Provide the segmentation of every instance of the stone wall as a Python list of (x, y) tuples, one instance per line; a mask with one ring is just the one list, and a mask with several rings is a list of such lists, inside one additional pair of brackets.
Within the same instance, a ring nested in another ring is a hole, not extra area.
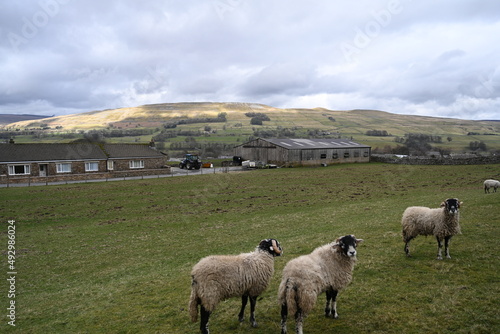
[(77, 181), (111, 179), (116, 178), (135, 177), (155, 175), (166, 175), (171, 174), (170, 168), (159, 168), (157, 169), (142, 169), (123, 171), (95, 172), (90, 172), (79, 174), (71, 174), (73, 173), (64, 174), (50, 175), (45, 177), (35, 176), (16, 176), (0, 175), (0, 184), (17, 184), (24, 183), (28, 184), (35, 183), (42, 183), (65, 182)]
[(161, 157), (157, 158), (141, 158), (113, 159), (108, 159), (114, 162), (114, 169), (118, 171), (130, 170), (130, 161), (140, 161), (140, 160), (144, 161), (144, 169), (153, 169), (162, 168), (166, 163), (166, 158), (164, 157)]
[(500, 155), (496, 156), (465, 156), (455, 157), (451, 156), (447, 157), (431, 157), (419, 156), (397, 157), (393, 155), (382, 155), (372, 154), (370, 161), (373, 162), (378, 162), (398, 164), (415, 165), (469, 165), (492, 164), (496, 164), (500, 163)]

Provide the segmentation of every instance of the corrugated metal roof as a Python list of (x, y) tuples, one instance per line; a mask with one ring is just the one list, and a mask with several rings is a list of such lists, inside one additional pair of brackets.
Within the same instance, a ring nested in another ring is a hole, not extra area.
[(305, 149), (334, 148), (368, 148), (371, 146), (360, 144), (351, 140), (343, 139), (266, 139), (260, 138), (275, 145), (290, 149)]
[(96, 160), (107, 159), (106, 154), (102, 151), (98, 145), (87, 143), (75, 143), (73, 144), (0, 144), (0, 162), (23, 162), (46, 161), (60, 161), (83, 160)]

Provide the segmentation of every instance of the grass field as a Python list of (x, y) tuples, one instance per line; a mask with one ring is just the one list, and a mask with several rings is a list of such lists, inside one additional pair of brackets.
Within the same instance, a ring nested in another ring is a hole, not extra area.
[[(199, 323), (190, 323), (187, 308), (190, 291), (190, 270), (199, 259), (210, 254), (235, 254), (252, 251), (262, 238), (278, 238), (284, 249), (284, 256), (275, 259), (275, 273), (270, 286), (258, 301), (256, 314), (259, 328), (253, 330), (247, 321), (240, 325), (237, 319), (240, 299), (231, 299), (221, 303), (211, 318), (210, 326), (212, 333), (279, 333), (280, 311), (276, 296), (282, 269), (286, 262), (342, 235), (353, 234), (365, 240), (358, 248), (358, 260), (352, 284), (338, 297), (339, 320), (324, 319), (324, 296), (320, 296), (316, 308), (305, 321), (304, 333), (500, 333), (500, 252), (498, 246), (500, 235), (500, 193), (484, 194), (481, 182), (487, 178), (500, 178), (500, 165), (462, 166), (402, 166), (370, 163), (313, 168), (280, 169), (146, 180), (0, 189), (0, 209), (3, 282), (0, 286), (1, 332), (38, 333), (197, 333)], [(408, 205), (437, 206), (447, 197), (457, 197), (464, 202), (461, 211), (462, 234), (453, 238), (450, 249), (452, 260), (436, 261), (437, 244), (433, 237), (419, 237), (411, 242), (412, 258), (405, 258), (400, 232), (400, 216)], [(16, 329), (7, 324), (8, 291), (7, 228), (8, 220), (16, 220)]]

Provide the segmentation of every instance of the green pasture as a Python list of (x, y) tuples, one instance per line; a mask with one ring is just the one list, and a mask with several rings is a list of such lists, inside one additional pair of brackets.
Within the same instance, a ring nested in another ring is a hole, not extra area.
[[(460, 166), (406, 166), (370, 163), (311, 168), (278, 169), (130, 181), (122, 181), (16, 188), (0, 188), (0, 242), (3, 277), (0, 287), (1, 333), (160, 333), (175, 334), (198, 333), (199, 323), (190, 323), (187, 307), (190, 291), (190, 270), (202, 257), (212, 254), (235, 254), (252, 251), (262, 238), (277, 238), (284, 248), (284, 256), (275, 259), (275, 273), (269, 287), (258, 300), (256, 314), (259, 328), (251, 328), (247, 320), (242, 325), (237, 321), (240, 299), (231, 299), (220, 303), (210, 321), (211, 333), (245, 333), (264, 334), (279, 333), (280, 315), (277, 292), (282, 270), (286, 262), (346, 234), (353, 234), (366, 241), (358, 247), (358, 260), (352, 284), (338, 295), (339, 320), (323, 318), (324, 295), (320, 296), (315, 309), (305, 321), (304, 333), (500, 333), (500, 252), (498, 246), (500, 235), (500, 192), (485, 195), (481, 185), (485, 178), (500, 178), (500, 165)], [(436, 260), (437, 246), (434, 237), (419, 237), (411, 244), (412, 258), (405, 258), (400, 232), (400, 219), (405, 207), (415, 205), (436, 207), (448, 197), (456, 197), (464, 202), (461, 211), (462, 235), (454, 236), (450, 248), (452, 259)], [(16, 299), (8, 298), (8, 220), (14, 220), (16, 228)], [(8, 325), (7, 308), (11, 299), (16, 301), (16, 328)], [(293, 319), (288, 326), (293, 329)]]

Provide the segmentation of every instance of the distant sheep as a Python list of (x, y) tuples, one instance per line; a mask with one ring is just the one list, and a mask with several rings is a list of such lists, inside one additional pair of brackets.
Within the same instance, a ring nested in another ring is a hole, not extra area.
[(244, 319), (244, 310), (249, 298), (251, 307), (250, 322), (253, 327), (258, 327), (254, 315), (257, 298), (267, 287), (274, 272), (274, 257), (282, 255), (282, 249), (278, 241), (274, 239), (265, 239), (260, 242), (255, 251), (234, 256), (217, 255), (209, 256), (202, 259), (194, 266), (191, 273), (192, 277), (191, 294), (189, 305), (189, 310), (192, 322), (197, 321), (198, 311), (198, 305), (201, 305), (201, 315), (200, 330), (202, 334), (209, 334), (208, 324), (209, 318), (219, 302), (232, 297), (242, 296), (242, 305), (238, 318), (241, 323)]
[(281, 283), (279, 287), (278, 297), (281, 307), (281, 334), (287, 334), (286, 322), (288, 314), (294, 315), (296, 324), (296, 333), (303, 334), (303, 320), (313, 308), (317, 300), (317, 296), (326, 291), (326, 302), (325, 313), (326, 317), (338, 318), (336, 307), (336, 298), (339, 291), (347, 286), (352, 281), (352, 273), (356, 260), (356, 247), (363, 239), (357, 239), (352, 235), (348, 235), (338, 238), (335, 242), (317, 248), (310, 254), (301, 256), (290, 261), (285, 266)]
[(449, 249), (449, 243), (453, 235), (461, 234), (459, 222), (459, 209), (463, 202), (456, 199), (447, 199), (441, 203), (441, 207), (432, 209), (418, 206), (408, 207), (404, 212), (402, 218), (402, 234), (405, 245), (404, 249), (407, 256), (410, 257), (409, 245), (410, 241), (419, 235), (434, 235), (438, 243), (438, 250), (437, 259), (441, 260), (442, 256), (441, 252), (443, 238), (445, 242), (445, 256), (450, 259)]
[(489, 193), (490, 188), (494, 188), (493, 189), (495, 193), (500, 186), (500, 181), (491, 179), (489, 179), (484, 181), (484, 189), (485, 193)]

